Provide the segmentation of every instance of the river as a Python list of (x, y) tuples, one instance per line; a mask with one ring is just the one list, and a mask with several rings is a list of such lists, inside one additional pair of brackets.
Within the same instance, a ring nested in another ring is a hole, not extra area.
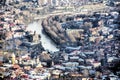
[(41, 25), (41, 21), (37, 21), (39, 22), (34, 22), (29, 24), (27, 28), (27, 30), (33, 31), (34, 32), (35, 30), (38, 35), (39, 33), (41, 37), (41, 41), (40, 39), (42, 46), (43, 46), (45, 50), (50, 50), (48, 51), (54, 52), (59, 51), (59, 50), (56, 45), (48, 36), (44, 34), (42, 30), (43, 30), (42, 26)]

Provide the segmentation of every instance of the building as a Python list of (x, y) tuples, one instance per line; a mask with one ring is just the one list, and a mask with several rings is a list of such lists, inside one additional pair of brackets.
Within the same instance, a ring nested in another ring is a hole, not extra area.
[(48, 0), (48, 5), (51, 5), (52, 1), (53, 0)]
[(47, 4), (49, 0), (36, 0), (38, 1), (38, 5), (42, 6), (47, 5)]
[(59, 6), (59, 1), (57, 0), (52, 0), (51, 2), (51, 6)]
[(0, 55), (0, 63), (4, 62), (3, 61), (3, 56)]
[(0, 0), (0, 6), (5, 6), (6, 2), (6, 0)]

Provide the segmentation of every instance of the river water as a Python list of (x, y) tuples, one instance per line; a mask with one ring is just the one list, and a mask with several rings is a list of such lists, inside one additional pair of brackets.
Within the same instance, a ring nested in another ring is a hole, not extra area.
[(34, 32), (35, 30), (38, 35), (39, 33), (41, 37), (41, 41), (40, 39), (42, 45), (46, 51), (47, 50), (54, 52), (59, 51), (59, 50), (55, 44), (48, 36), (44, 34), (42, 30), (43, 30), (42, 26), (41, 25), (41, 21), (37, 21), (39, 22), (34, 22), (29, 24), (27, 28), (27, 30), (33, 31)]

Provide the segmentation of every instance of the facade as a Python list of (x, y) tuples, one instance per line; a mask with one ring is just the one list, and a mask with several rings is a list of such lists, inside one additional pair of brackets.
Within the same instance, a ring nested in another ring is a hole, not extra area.
[(46, 5), (48, 2), (48, 0), (38, 0), (38, 4), (41, 6)]
[(3, 62), (3, 56), (0, 56), (0, 62)]
[(58, 6), (59, 5), (59, 1), (57, 0), (52, 0), (51, 3), (52, 1), (51, 6)]
[(48, 5), (51, 5), (52, 1), (53, 0), (48, 0)]

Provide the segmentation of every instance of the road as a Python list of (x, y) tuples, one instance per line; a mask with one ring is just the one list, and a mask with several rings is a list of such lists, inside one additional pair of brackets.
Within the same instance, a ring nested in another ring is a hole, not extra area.
[[(34, 20), (42, 19), (46, 18), (50, 16), (57, 15), (70, 14), (70, 15), (81, 14), (90, 14), (90, 13), (99, 11), (103, 12), (109, 10), (108, 8), (110, 7), (103, 5), (105, 4), (95, 4), (97, 5), (91, 4), (91, 5), (87, 5), (81, 6), (77, 8), (74, 8), (74, 11), (68, 11), (70, 10), (66, 11), (59, 10), (43, 15), (35, 15)], [(36, 10), (39, 10), (37, 7)], [(68, 6), (68, 8), (69, 8), (69, 7)], [(71, 8), (71, 7), (70, 6), (70, 8)], [(40, 9), (41, 9), (41, 8), (40, 7)]]

